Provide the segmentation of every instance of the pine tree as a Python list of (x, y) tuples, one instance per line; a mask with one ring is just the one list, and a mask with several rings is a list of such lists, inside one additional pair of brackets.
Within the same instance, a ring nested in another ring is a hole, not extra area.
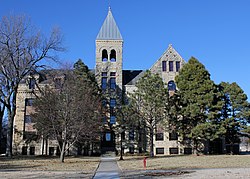
[[(179, 92), (179, 97), (181, 101), (181, 108), (180, 112), (181, 116), (179, 122), (179, 126), (182, 130), (179, 131), (183, 138), (189, 137), (193, 140), (194, 144), (194, 149), (198, 152), (198, 144), (201, 140), (206, 139), (213, 139), (217, 137), (212, 129), (217, 125), (211, 121), (213, 120), (209, 114), (211, 114), (212, 110), (217, 102), (215, 97), (216, 95), (216, 87), (214, 83), (210, 78), (210, 74), (200, 62), (193, 57), (183, 67), (180, 71), (179, 75), (176, 77), (176, 81)], [(205, 128), (208, 134), (203, 134)], [(215, 135), (212, 138), (211, 135)]]
[(221, 86), (221, 91), (223, 95), (223, 107), (221, 112), (222, 114), (222, 119), (221, 126), (223, 130), (224, 128), (224, 135), (226, 138), (226, 143), (230, 145), (230, 152), (233, 153), (233, 144), (238, 143), (240, 142), (239, 135), (239, 131), (243, 129), (246, 125), (249, 120), (250, 116), (250, 110), (249, 112), (250, 107), (249, 103), (247, 100), (247, 96), (237, 83), (234, 82), (230, 84), (230, 83), (223, 82), (219, 85)]

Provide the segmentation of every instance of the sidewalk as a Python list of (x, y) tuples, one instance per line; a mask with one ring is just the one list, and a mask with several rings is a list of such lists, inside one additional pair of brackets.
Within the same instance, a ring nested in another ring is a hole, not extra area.
[(97, 170), (94, 177), (92, 178), (97, 179), (119, 179), (120, 177), (120, 170), (117, 164), (116, 157), (115, 159), (115, 154), (110, 154), (102, 156), (101, 161)]

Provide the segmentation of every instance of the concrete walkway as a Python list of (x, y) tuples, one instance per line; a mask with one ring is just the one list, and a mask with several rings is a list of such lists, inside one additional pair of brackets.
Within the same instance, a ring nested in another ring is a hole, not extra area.
[(115, 159), (115, 154), (109, 154), (101, 157), (101, 161), (97, 170), (94, 177), (92, 178), (97, 179), (119, 179), (120, 177), (120, 170), (117, 164), (116, 157)]

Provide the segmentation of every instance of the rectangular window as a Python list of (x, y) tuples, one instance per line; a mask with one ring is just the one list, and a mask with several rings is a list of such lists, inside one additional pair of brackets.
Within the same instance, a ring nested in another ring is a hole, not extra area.
[(116, 122), (116, 117), (115, 116), (111, 116), (110, 119), (110, 124), (115, 124)]
[(27, 155), (27, 149), (29, 149), (25, 146), (23, 146), (22, 149), (22, 155)]
[(192, 148), (184, 148), (184, 154), (192, 154)]
[(52, 156), (54, 155), (54, 147), (49, 147), (49, 155)]
[(169, 148), (169, 153), (172, 154), (178, 154), (179, 153), (178, 148)]
[(35, 155), (35, 147), (30, 147), (30, 155)]
[(169, 140), (178, 140), (178, 134), (176, 132), (173, 132), (169, 133)]
[(30, 98), (26, 98), (28, 99), (25, 99), (25, 106), (32, 106), (33, 104), (34, 99)]
[(102, 100), (102, 107), (106, 107), (107, 103), (106, 99)]
[(61, 89), (62, 85), (62, 79), (60, 78), (55, 78), (54, 83), (55, 85), (55, 89)]
[(162, 61), (162, 71), (166, 71), (166, 61)]
[(163, 141), (164, 139), (164, 134), (162, 133), (156, 133), (156, 141)]
[(113, 77), (115, 77), (116, 76), (116, 72), (110, 72), (110, 76)]
[(101, 87), (103, 91), (107, 89), (107, 77), (102, 77), (101, 83)]
[(172, 72), (174, 68), (173, 67), (173, 61), (169, 61), (169, 71)]
[(107, 77), (107, 72), (102, 72), (102, 77)]
[(105, 136), (106, 141), (111, 141), (111, 133), (106, 133)]
[(129, 152), (130, 154), (134, 154), (134, 146), (130, 146), (129, 148)]
[(29, 83), (29, 89), (35, 89), (35, 85), (36, 81), (34, 78), (30, 78)]
[(129, 140), (134, 140), (134, 130), (130, 130), (129, 133)]
[(105, 115), (103, 118), (102, 116), (102, 122), (104, 125), (107, 121), (107, 119)]
[(116, 99), (112, 98), (110, 100), (110, 107), (115, 107), (116, 105)]
[(31, 116), (29, 115), (25, 115), (24, 119), (25, 117), (25, 122), (26, 124), (30, 124), (32, 121)]
[(156, 154), (164, 154), (164, 148), (163, 147), (161, 148), (156, 148)]
[(110, 89), (111, 89), (115, 90), (116, 88), (116, 78), (110, 78)]
[(176, 61), (176, 72), (179, 72), (180, 68), (180, 61)]

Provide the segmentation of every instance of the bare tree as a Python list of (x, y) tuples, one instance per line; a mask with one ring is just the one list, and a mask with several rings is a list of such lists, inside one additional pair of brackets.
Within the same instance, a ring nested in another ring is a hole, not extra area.
[(33, 118), (35, 123), (35, 127), (38, 131), (39, 134), (48, 136), (48, 138), (52, 139), (56, 139), (58, 144), (61, 155), (60, 156), (60, 161), (64, 163), (65, 152), (71, 147), (78, 142), (86, 141), (87, 140), (91, 140), (99, 136), (99, 131), (101, 111), (101, 99), (99, 95), (97, 95), (95, 91), (88, 81), (84, 78), (80, 78), (71, 71), (66, 74), (60, 89), (54, 89), (48, 88), (44, 90), (43, 95), (34, 101), (35, 113), (33, 114)]
[(18, 87), (20, 82), (32, 71), (37, 69), (41, 67), (40, 62), (44, 59), (50, 59), (55, 60), (55, 56), (50, 52), (61, 51), (64, 49), (61, 46), (62, 39), (60, 33), (59, 29), (54, 29), (51, 33), (49, 38), (43, 37), (40, 32), (34, 32), (34, 28), (30, 24), (28, 19), (24, 16), (10, 16), (6, 17), (3, 17), (0, 23), (0, 69), (1, 87), (0, 91), (1, 96), (0, 101), (6, 108), (8, 116), (8, 121), (7, 144), (6, 155), (12, 157), (12, 149), (13, 127), (14, 118), (16, 114), (16, 99)]
[(167, 90), (164, 86), (162, 79), (158, 74), (153, 74), (149, 71), (146, 71), (144, 75), (136, 84), (137, 89), (130, 95), (130, 109), (129, 107), (130, 113), (136, 114), (134, 119), (138, 120), (138, 124), (145, 126), (149, 139), (150, 153), (150, 157), (154, 157), (154, 141), (153, 139), (158, 125), (162, 123), (166, 120), (166, 108), (165, 108), (168, 103), (168, 94)]

